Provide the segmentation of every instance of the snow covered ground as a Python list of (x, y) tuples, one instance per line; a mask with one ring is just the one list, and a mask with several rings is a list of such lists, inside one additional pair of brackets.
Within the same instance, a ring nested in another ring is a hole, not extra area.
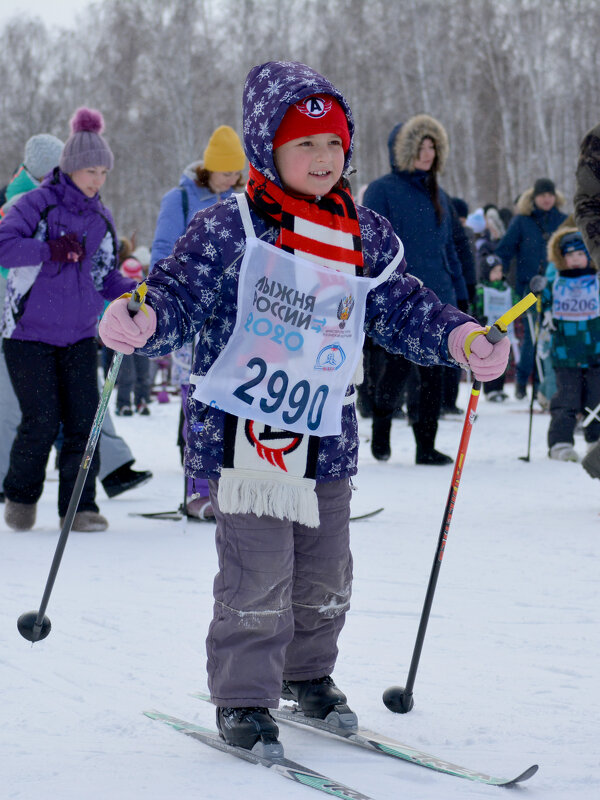
[[(384, 505), (384, 513), (352, 525), (355, 578), (353, 604), (341, 641), (335, 677), (365, 725), (449, 760), (498, 775), (514, 776), (532, 763), (540, 763), (540, 772), (517, 792), (532, 800), (594, 800), (600, 796), (599, 582), (600, 486), (578, 464), (551, 462), (546, 455), (547, 415), (535, 414), (531, 462), (518, 459), (527, 452), (528, 405), (511, 399), (500, 407), (481, 399), (460, 488), (415, 688), (415, 709), (408, 715), (394, 715), (383, 706), (380, 695), (387, 686), (405, 682), (452, 472), (451, 467), (415, 467), (412, 433), (403, 421), (394, 421), (391, 461), (375, 463), (366, 444), (371, 425), (362, 419), (363, 448), (353, 507), (355, 515)], [(212, 750), (141, 715), (151, 707), (212, 727), (214, 709), (190, 697), (191, 691), (206, 689), (204, 640), (211, 613), (211, 588), (216, 566), (212, 525), (153, 521), (129, 516), (130, 512), (177, 508), (183, 488), (175, 441), (178, 406), (152, 404), (152, 417), (115, 420), (136, 454), (138, 468), (152, 468), (155, 477), (148, 485), (109, 501), (99, 488), (100, 506), (111, 522), (107, 533), (70, 535), (48, 610), (54, 628), (47, 639), (32, 646), (18, 635), (15, 622), (22, 612), (38, 608), (57, 542), (56, 481), (47, 481), (34, 531), (17, 534), (0, 525), (0, 686), (0, 796), (14, 800), (155, 800), (179, 797), (202, 800), (317, 797), (310, 789)], [(450, 800), (493, 797), (503, 790), (435, 773), (308, 732), (280, 726), (287, 755), (380, 800)], [(441, 450), (456, 455), (462, 422), (441, 421), (437, 444)], [(462, 383), (460, 403), (466, 408), (468, 386)], [(582, 455), (586, 447), (579, 435), (576, 445)]]

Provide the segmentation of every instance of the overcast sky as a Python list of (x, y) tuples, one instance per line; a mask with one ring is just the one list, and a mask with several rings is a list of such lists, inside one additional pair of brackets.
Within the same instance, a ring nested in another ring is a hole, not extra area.
[(54, 25), (61, 27), (73, 27), (76, 16), (85, 10), (86, 6), (90, 5), (91, 0), (19, 0), (15, 3), (0, 0), (0, 28), (3, 28), (9, 19), (23, 15), (30, 17), (35, 16), (40, 17), (47, 26)]

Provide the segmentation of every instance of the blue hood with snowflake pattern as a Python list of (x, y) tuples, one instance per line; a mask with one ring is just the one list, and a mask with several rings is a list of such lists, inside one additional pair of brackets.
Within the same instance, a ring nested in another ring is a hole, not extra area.
[(341, 93), (324, 77), (306, 65), (296, 62), (267, 62), (251, 68), (245, 83), (243, 95), (243, 139), (245, 152), (250, 163), (266, 177), (281, 187), (281, 183), (274, 164), (272, 142), (276, 132), (289, 106), (305, 98), (315, 94), (330, 94), (339, 101), (347, 117), (351, 143), (346, 156), (344, 170), (349, 166), (353, 148), (354, 123), (349, 105)]

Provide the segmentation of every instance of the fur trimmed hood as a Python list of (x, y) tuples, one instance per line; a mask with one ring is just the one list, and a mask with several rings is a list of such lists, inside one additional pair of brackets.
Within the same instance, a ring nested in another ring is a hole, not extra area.
[(392, 130), (388, 142), (392, 170), (405, 171), (414, 171), (413, 161), (418, 157), (420, 144), (425, 137), (431, 138), (435, 143), (437, 155), (437, 173), (442, 173), (448, 156), (449, 148), (448, 136), (442, 124), (427, 114), (420, 114), (411, 118), (405, 123), (398, 125)]
[[(564, 258), (560, 250), (560, 243), (564, 236), (570, 234), (579, 232), (578, 228), (574, 226), (563, 225), (556, 230), (549, 239), (547, 249), (548, 261), (553, 263), (559, 272), (564, 270), (566, 266)], [(590, 258), (589, 267), (597, 270), (598, 268)]]
[[(530, 187), (522, 193), (517, 204), (517, 209), (516, 213), (521, 215), (530, 216), (534, 209), (533, 194), (534, 188)], [(565, 203), (565, 196), (560, 192), (556, 190), (556, 200), (555, 207), (558, 209), (562, 207)]]

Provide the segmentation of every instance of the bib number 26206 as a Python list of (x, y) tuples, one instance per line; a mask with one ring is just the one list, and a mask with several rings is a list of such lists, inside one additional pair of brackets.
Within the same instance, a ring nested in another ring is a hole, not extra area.
[[(258, 399), (260, 409), (265, 413), (276, 413), (283, 406), (281, 418), (286, 425), (296, 424), (306, 413), (306, 426), (311, 431), (316, 431), (320, 425), (323, 409), (329, 390), (326, 385), (319, 385), (311, 395), (311, 387), (308, 381), (302, 379), (290, 387), (289, 375), (283, 370), (279, 369), (268, 375), (267, 364), (262, 358), (254, 357), (247, 362), (248, 369), (256, 370), (256, 374), (249, 380), (238, 386), (233, 392), (236, 397), (250, 406)], [(250, 393), (256, 387), (257, 395)]]

